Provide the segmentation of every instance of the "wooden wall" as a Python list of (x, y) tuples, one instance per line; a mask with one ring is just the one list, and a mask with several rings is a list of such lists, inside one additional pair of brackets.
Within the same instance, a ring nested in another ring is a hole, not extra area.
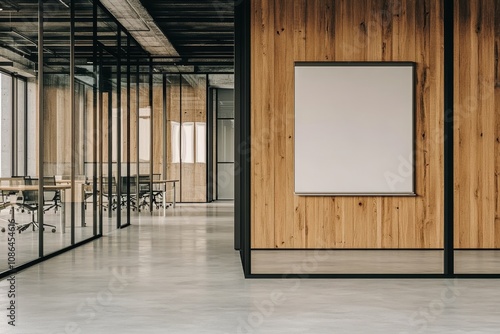
[[(184, 77), (188, 80), (183, 81), (182, 90), (182, 122), (193, 122), (196, 126), (196, 123), (206, 123), (206, 77), (203, 75), (188, 75)], [(206, 163), (202, 163), (196, 162), (196, 131), (195, 133), (195, 163), (182, 163), (181, 188), (181, 200), (185, 202), (206, 202)]]
[[(69, 175), (71, 172), (71, 155), (72, 151), (71, 144), (72, 137), (71, 114), (67, 111), (71, 109), (70, 102), (69, 77), (61, 75), (47, 75), (44, 84), (44, 118), (43, 123), (45, 128), (43, 141), (44, 151), (44, 171), (45, 175)], [(87, 96), (84, 85), (77, 83), (75, 85), (75, 116), (76, 156), (75, 161), (77, 166), (83, 165), (84, 155), (83, 147), (86, 136), (83, 132), (83, 115), (88, 102)], [(77, 169), (75, 173), (79, 174), (83, 170)]]
[(498, 62), (500, 49), (500, 0), (478, 0), (474, 1), (456, 0), (455, 11), (455, 165), (455, 246), (459, 248), (500, 248), (500, 199), (499, 195), (500, 185), (500, 67)]
[[(442, 0), (425, 0), (251, 0), (251, 120), (252, 146), (251, 227), (253, 248), (439, 248), (443, 246), (443, 152), (442, 148), (443, 110), (443, 43)], [(413, 61), (417, 63), (416, 151), (416, 197), (303, 197), (294, 195), (294, 117), (294, 61)]]

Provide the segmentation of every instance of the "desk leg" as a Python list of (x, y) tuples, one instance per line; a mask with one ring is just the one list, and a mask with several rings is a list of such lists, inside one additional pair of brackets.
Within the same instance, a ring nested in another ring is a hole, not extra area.
[(65, 211), (66, 213), (65, 206), (66, 206), (65, 201), (65, 190), (63, 189), (61, 189), (61, 212), (60, 221), (61, 229), (61, 233), (65, 233), (66, 223), (66, 218)]
[(164, 186), (164, 190), (162, 196), (163, 204), (162, 202), (163, 206), (163, 211), (164, 211), (163, 213), (165, 217), (166, 211), (166, 191), (167, 183), (165, 183)]
[[(15, 211), (14, 206), (11, 206), (10, 210), (11, 218), (12, 219), (8, 220), (8, 225), (11, 225), (15, 226), (16, 222), (15, 224)], [(10, 227), (8, 226), (7, 230)]]
[(85, 217), (85, 204), (86, 206), (85, 199), (85, 190), (83, 185), (82, 184), (81, 191), (81, 227), (85, 227), (86, 226)]
[(175, 208), (176, 204), (176, 182), (173, 182), (173, 208)]

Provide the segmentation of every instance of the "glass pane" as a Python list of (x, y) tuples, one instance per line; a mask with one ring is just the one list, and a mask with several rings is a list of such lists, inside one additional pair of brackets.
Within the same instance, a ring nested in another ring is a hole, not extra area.
[[(167, 179), (174, 180), (180, 180), (180, 110), (180, 75), (167, 75), (166, 79), (167, 83), (166, 91), (167, 113)], [(177, 183), (176, 192), (176, 198), (179, 202), (180, 196), (180, 187)]]
[(199, 122), (205, 123), (207, 115), (206, 108), (206, 75), (201, 75), (187, 74), (182, 76), (182, 82), (181, 97), (182, 101), (181, 128), (181, 173), (182, 177), (180, 182), (181, 188), (181, 202), (206, 202), (206, 163), (195, 162), (196, 143), (195, 136), (195, 124)]
[(17, 111), (16, 109), (17, 116), (17, 142), (16, 146), (17, 150), (17, 166), (16, 164), (17, 171), (15, 171), (17, 175), (26, 175), (27, 166), (24, 164), (27, 162), (25, 158), (26, 146), (26, 134), (27, 136), (26, 123), (26, 82), (22, 80), (18, 79), (16, 80), (17, 86)]
[(218, 162), (234, 162), (234, 120), (217, 120), (217, 150)]
[[(44, 97), (42, 126), (44, 130), (43, 135), (40, 139), (43, 143), (43, 181), (46, 186), (58, 187), (43, 192), (44, 204), (44, 254), (49, 254), (71, 245), (72, 228), (71, 213), (73, 206), (71, 183), (72, 162), (74, 150), (72, 146), (74, 137), (73, 122), (77, 119), (72, 115), (70, 65), (69, 59), (70, 51), (70, 9), (64, 3), (45, 2), (43, 6), (45, 20), (43, 24), (44, 53), (44, 74), (43, 79), (44, 89), (43, 93)], [(41, 176), (37, 175), (37, 179)]]
[(219, 89), (218, 92), (218, 102), (217, 117), (220, 118), (234, 118), (234, 90), (230, 89)]
[(196, 162), (199, 163), (206, 163), (206, 140), (207, 142), (206, 123), (204, 122), (198, 122), (194, 125), (196, 125), (196, 129), (195, 133), (196, 137)]
[(0, 127), (1, 131), (0, 142), (0, 177), (10, 177), (12, 175), (12, 149), (13, 145), (12, 138), (13, 117), (12, 113), (13, 95), (12, 78), (11, 76), (0, 73), (0, 102), (1, 110)]
[(164, 129), (163, 122), (163, 75), (159, 74), (155, 74), (153, 77), (153, 113), (152, 117), (153, 121), (153, 174), (159, 175), (163, 176), (163, 133)]
[(234, 163), (219, 163), (217, 171), (217, 199), (222, 200), (234, 200)]

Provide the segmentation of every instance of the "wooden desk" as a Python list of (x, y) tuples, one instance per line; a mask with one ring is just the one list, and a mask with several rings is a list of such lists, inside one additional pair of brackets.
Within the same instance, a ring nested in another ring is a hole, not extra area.
[[(38, 185), (30, 185), (21, 184), (17, 185), (0, 185), (0, 192), (10, 192), (33, 191), (38, 191), (39, 187)], [(60, 219), (61, 227), (61, 233), (65, 233), (65, 210), (64, 191), (61, 191), (61, 215)], [(44, 191), (50, 191), (63, 190), (70, 189), (72, 186), (65, 184), (60, 184), (56, 185), (44, 185)], [(9, 202), (7, 203), (3, 203), (0, 207), (1, 210), (9, 206), (13, 207), (16, 203)], [(15, 222), (14, 211), (15, 211), (12, 207), (11, 213), (11, 217)]]

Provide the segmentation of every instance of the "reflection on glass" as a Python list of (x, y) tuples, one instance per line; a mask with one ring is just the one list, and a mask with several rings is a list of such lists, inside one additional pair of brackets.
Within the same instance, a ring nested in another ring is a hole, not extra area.
[(14, 171), (16, 175), (26, 175), (26, 169), (27, 169), (25, 156), (26, 148), (26, 129), (25, 131), (27, 111), (26, 107), (26, 82), (22, 80), (16, 80), (17, 88), (17, 103), (16, 108), (17, 120), (17, 142), (15, 146), (16, 149), (15, 158), (18, 161), (15, 165), (16, 170)]
[(12, 174), (12, 129), (13, 123), (12, 114), (13, 92), (12, 81), (12, 77), (4, 74), (0, 72), (0, 104), (1, 108), (0, 127), (1, 132), (0, 141), (0, 177), (10, 177)]
[(58, 74), (46, 72), (44, 76), (44, 111), (43, 126), (45, 130), (43, 140), (44, 151), (43, 162), (43, 176), (44, 184), (56, 185), (56, 176), (65, 182), (55, 193), (44, 192), (44, 201), (52, 201), (54, 206), (50, 210), (46, 210), (43, 216), (44, 224), (56, 226), (56, 234), (44, 233), (44, 254), (49, 254), (71, 245), (72, 226), (70, 213), (73, 205), (71, 196), (72, 192), (70, 187), (73, 155), (72, 144), (73, 136), (78, 134), (72, 131), (72, 123), (77, 121), (78, 117), (66, 111), (71, 110), (70, 99), (70, 78), (68, 74)]
[(234, 199), (234, 113), (234, 90), (230, 89), (217, 89), (217, 117), (216, 130), (217, 182), (216, 188), (217, 190), (217, 199), (226, 200), (230, 200)]
[(230, 119), (234, 118), (234, 90), (230, 89), (218, 89), (218, 103), (217, 118), (228, 118)]
[(179, 141), (180, 135), (180, 124), (181, 123), (172, 121), (170, 122), (171, 126), (171, 162), (174, 163), (180, 163), (180, 139)]
[(151, 108), (148, 106), (139, 109), (139, 131), (140, 135), (139, 146), (139, 157), (140, 161), (149, 161), (150, 157), (150, 120)]
[(229, 120), (226, 119), (222, 120), (218, 120), (218, 133), (217, 142), (218, 146), (217, 148), (218, 162), (234, 162), (234, 120)]
[(183, 122), (181, 129), (181, 157), (182, 163), (194, 163), (194, 122)]
[(221, 200), (227, 200), (234, 199), (234, 166), (233, 162), (228, 164), (218, 164), (217, 183), (217, 198)]
[(196, 162), (199, 163), (206, 163), (206, 123), (202, 122), (197, 122), (196, 125)]

